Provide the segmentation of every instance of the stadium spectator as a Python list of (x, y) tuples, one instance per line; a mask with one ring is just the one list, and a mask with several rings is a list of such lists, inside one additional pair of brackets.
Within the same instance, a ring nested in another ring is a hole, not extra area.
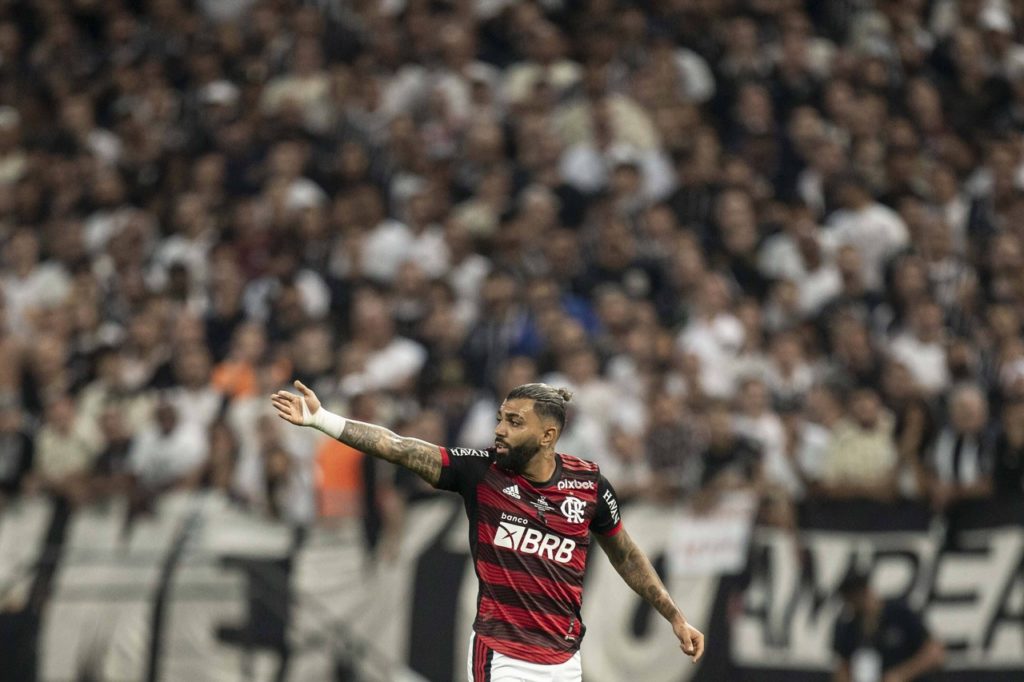
[(67, 395), (53, 398), (46, 406), (44, 422), (37, 432), (33, 465), (27, 484), (30, 489), (39, 490), (68, 500), (73, 503), (84, 503), (88, 498), (89, 473), (103, 444), (101, 435), (95, 421), (81, 418), (76, 412), (73, 400)]
[(882, 397), (886, 407), (895, 415), (894, 436), (901, 465), (900, 487), (903, 493), (911, 497), (920, 497), (926, 493), (927, 479), (924, 464), (926, 448), (932, 443), (937, 431), (936, 417), (907, 367), (897, 361), (890, 361), (883, 370), (882, 387)]
[(179, 407), (162, 396), (155, 406), (152, 422), (139, 432), (133, 443), (128, 457), (130, 469), (144, 495), (158, 494), (162, 491), (178, 487), (193, 488), (198, 484), (207, 460), (209, 447), (204, 429), (206, 425), (199, 419), (193, 419), (179, 413)]
[(928, 630), (921, 618), (900, 599), (882, 599), (871, 586), (867, 575), (853, 572), (840, 585), (839, 592), (844, 602), (844, 609), (834, 626), (831, 646), (838, 658), (833, 678), (839, 682), (851, 682), (855, 680), (925, 680), (927, 674), (943, 668), (945, 660), (945, 648)]
[(897, 492), (898, 476), (898, 456), (893, 430), (895, 421), (883, 406), (877, 393), (873, 388), (863, 387), (854, 390), (850, 397), (847, 416), (834, 426), (832, 439), (825, 454), (820, 483), (821, 492), (830, 497), (841, 498), (864, 498), (884, 501), (891, 500)]
[(939, 432), (928, 454), (927, 464), (930, 476), (929, 497), (935, 510), (944, 510), (962, 500), (986, 497), (992, 493), (993, 451), (992, 433), (989, 424), (989, 403), (980, 387), (968, 384), (956, 387), (950, 396), (948, 414), (948, 422)]
[[(670, 500), (684, 494), (689, 495), (695, 493), (699, 484), (694, 475), (700, 471), (706, 437), (701, 433), (695, 416), (687, 413), (685, 403), (679, 396), (663, 391), (652, 399), (650, 415), (650, 425), (647, 431), (645, 444), (646, 458), (646, 478), (649, 482), (649, 493), (656, 499)], [(630, 492), (628, 485), (619, 485), (623, 496)], [(637, 485), (638, 493), (644, 489)]]
[(1024, 401), (1017, 399), (1003, 406), (1001, 418), (1001, 428), (994, 447), (993, 454), (995, 460), (993, 477), (996, 487), (996, 492), (999, 496), (1019, 501), (1024, 494)]
[(697, 467), (693, 469), (693, 475), (702, 492), (698, 499), (701, 506), (711, 504), (723, 491), (739, 489), (759, 490), (764, 482), (764, 464), (762, 451), (758, 443), (737, 433), (728, 405), (721, 401), (713, 401), (702, 416), (707, 425), (707, 439), (701, 452)]
[(25, 414), (13, 395), (3, 393), (0, 397), (0, 501), (4, 501), (19, 494), (25, 478), (33, 467), (35, 443), (30, 434)]
[(93, 463), (90, 483), (91, 493), (96, 500), (115, 495), (132, 493), (134, 480), (131, 468), (130, 456), (133, 443), (133, 430), (124, 412), (116, 404), (104, 408), (98, 420), (103, 440), (103, 446)]

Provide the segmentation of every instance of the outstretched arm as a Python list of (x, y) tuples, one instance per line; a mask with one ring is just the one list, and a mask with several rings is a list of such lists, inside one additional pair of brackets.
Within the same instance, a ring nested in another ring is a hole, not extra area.
[(296, 395), (287, 391), (278, 391), (270, 398), (280, 417), (293, 424), (313, 427), (357, 450), (402, 466), (415, 473), (432, 486), (437, 485), (441, 474), (442, 460), (439, 446), (418, 439), (401, 437), (385, 427), (347, 419), (323, 409), (314, 392), (298, 381), (293, 383), (302, 395)]
[(681, 611), (676, 605), (649, 560), (624, 529), (610, 537), (594, 534), (615, 569), (629, 586), (672, 624), (673, 630), (680, 642), (680, 648), (696, 662), (700, 659), (704, 651), (704, 635), (698, 630), (690, 625)]

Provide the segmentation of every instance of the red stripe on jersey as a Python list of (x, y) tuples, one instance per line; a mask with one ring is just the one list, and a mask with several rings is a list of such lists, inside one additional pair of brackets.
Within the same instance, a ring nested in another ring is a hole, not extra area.
[(563, 467), (576, 471), (598, 472), (598, 467), (595, 463), (572, 456), (563, 454), (560, 455)]
[[(517, 626), (509, 622), (496, 619), (485, 619), (478, 617), (474, 624), (474, 631), (489, 644), (489, 638), (494, 637), (516, 642), (545, 654), (553, 652), (558, 653), (576, 649), (575, 643), (565, 640), (560, 637), (554, 638), (547, 633), (533, 628)], [(498, 647), (492, 647), (499, 651)]]
[(555, 649), (538, 639), (539, 634), (498, 621), (487, 621), (478, 619), (474, 625), (478, 638), (483, 639), (490, 649), (517, 659), (541, 665), (554, 665), (563, 663), (571, 658), (578, 649), (578, 643), (571, 648)]
[(536, 593), (505, 586), (491, 581), (481, 593), (498, 603), (519, 607), (548, 614), (560, 615), (566, 613), (567, 605), (566, 600), (558, 600), (550, 595)]
[(574, 472), (579, 472), (592, 473), (596, 472), (596, 468), (585, 464), (579, 464), (563, 462), (563, 470)]
[(446, 468), (450, 466), (450, 456), (447, 449), (443, 446), (439, 446), (442, 462), (442, 468)]
[[(512, 571), (502, 566), (487, 561), (477, 560), (477, 567), (480, 580), (484, 583), (492, 583), (540, 595), (548, 596), (578, 607), (582, 599), (582, 586), (539, 577)], [(486, 585), (482, 585), (483, 591), (486, 591)]]
[(522, 628), (530, 628), (542, 631), (546, 633), (569, 633), (570, 619), (575, 617), (571, 614), (550, 614), (530, 610), (521, 606), (516, 606), (500, 603), (485, 595), (481, 598), (478, 608), (478, 617), (482, 619), (503, 621)]
[(491, 653), (486, 644), (479, 636), (474, 634), (473, 641), (473, 675), (474, 679), (470, 682), (490, 682), (490, 675)]
[(621, 531), (623, 527), (621, 521), (618, 521), (614, 527), (605, 533), (601, 534), (605, 537), (612, 537), (616, 535)]

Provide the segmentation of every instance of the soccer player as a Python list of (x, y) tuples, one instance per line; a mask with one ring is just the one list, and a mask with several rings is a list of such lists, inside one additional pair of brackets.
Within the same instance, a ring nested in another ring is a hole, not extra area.
[(688, 623), (644, 554), (623, 528), (615, 491), (593, 463), (554, 450), (564, 424), (569, 392), (536, 382), (512, 389), (498, 410), (494, 447), (486, 450), (447, 448), (400, 436), (383, 427), (347, 419), (324, 409), (314, 392), (296, 380), (300, 395), (280, 390), (270, 398), (280, 417), (294, 424), (313, 427), (356, 449), (407, 468), (436, 488), (461, 494), (470, 523), (470, 545), (479, 582), (477, 609), (467, 667), (470, 681), (506, 682), (535, 679), (557, 682), (578, 682), (583, 678), (579, 650), (585, 630), (581, 616), (583, 574), (592, 533), (626, 583), (669, 621), (684, 653), (699, 661), (705, 648), (704, 634)]

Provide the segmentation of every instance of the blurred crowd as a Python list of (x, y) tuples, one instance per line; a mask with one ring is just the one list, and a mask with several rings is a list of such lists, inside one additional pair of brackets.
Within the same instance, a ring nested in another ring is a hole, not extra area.
[(489, 447), (497, 407), (509, 387), (538, 379), (577, 393), (560, 449), (598, 462), (624, 497), (707, 502), (723, 489), (748, 488), (764, 496), (766, 521), (787, 525), (800, 502), (814, 496), (925, 501), (939, 512), (964, 499), (1024, 494), (1024, 3), (994, 0), (122, 0), (1, 0), (0, 5), (0, 497), (50, 493), (74, 506), (125, 493), (143, 510), (164, 490), (216, 489), (242, 506), (298, 524), (362, 515), (391, 519), (409, 497), (427, 493), (417, 482), (274, 418), (266, 396), (297, 376), (342, 414), (443, 444)]

